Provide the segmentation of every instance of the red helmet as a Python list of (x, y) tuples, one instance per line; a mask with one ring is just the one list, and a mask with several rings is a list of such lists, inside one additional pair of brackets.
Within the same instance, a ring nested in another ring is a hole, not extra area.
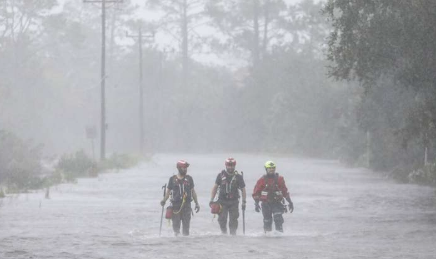
[(226, 159), (225, 162), (225, 166), (236, 166), (236, 160), (234, 158), (230, 157)]
[(189, 167), (190, 164), (184, 160), (180, 160), (177, 162), (177, 166), (175, 167), (180, 168), (185, 168)]

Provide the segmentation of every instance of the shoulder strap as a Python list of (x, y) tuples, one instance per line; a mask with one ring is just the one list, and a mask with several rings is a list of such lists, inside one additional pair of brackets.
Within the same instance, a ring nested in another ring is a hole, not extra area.
[[(279, 188), (278, 187), (278, 181), (279, 175), (277, 172), (274, 177), (274, 183), (275, 187)], [(265, 182), (266, 185), (267, 181), (267, 175), (265, 175), (267, 174), (263, 175), (263, 178)]]
[(275, 184), (278, 189), (278, 181), (279, 175), (280, 174), (276, 173), (274, 179)]

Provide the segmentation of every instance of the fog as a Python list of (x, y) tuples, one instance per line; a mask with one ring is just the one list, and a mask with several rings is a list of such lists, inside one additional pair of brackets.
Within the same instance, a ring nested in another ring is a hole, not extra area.
[[(436, 145), (436, 44), (435, 2), (431, 0), (402, 1), (316, 0), (2, 0), (0, 4), (0, 258), (120, 258), (129, 250), (132, 258), (155, 257), (174, 257), (179, 250), (161, 253), (162, 249), (174, 243), (178, 249), (188, 248), (195, 250), (186, 257), (223, 258), (213, 253), (215, 245), (231, 258), (288, 258), (292, 255), (302, 258), (434, 258), (435, 227)], [(247, 214), (248, 231), (240, 248), (219, 234), (217, 224), (211, 225), (208, 202), (213, 180), (223, 167), (223, 160), (232, 155), (238, 160), (238, 168), (245, 171), (250, 204)], [(186, 158), (191, 164), (190, 172), (195, 179), (202, 210), (192, 226), (192, 236), (183, 241), (174, 237), (170, 227), (165, 228), (163, 237), (157, 236), (162, 186), (175, 171), (175, 162)], [(285, 234), (265, 235), (261, 229), (262, 217), (254, 212), (250, 194), (257, 178), (265, 173), (264, 162), (272, 159), (278, 163), (277, 168), (289, 185), (296, 209), (294, 214), (285, 216)], [(265, 251), (260, 248), (265, 243), (275, 251)], [(66, 239), (74, 240), (72, 248)]]
[[(138, 35), (138, 25), (142, 23), (144, 36), (156, 35), (155, 39), (148, 37), (143, 39), (144, 145), (147, 153), (163, 151), (218, 151), (222, 150), (251, 151), (267, 149), (288, 152), (296, 144), (291, 132), (305, 130), (303, 125), (289, 122), (299, 115), (281, 118), (280, 111), (289, 109), (298, 102), (299, 110), (303, 111), (302, 123), (308, 124), (322, 107), (314, 107), (316, 100), (307, 101), (328, 90), (323, 83), (328, 79), (321, 64), (315, 80), (309, 71), (301, 76), (300, 61), (316, 63), (322, 62), (322, 42), (313, 40), (307, 54), (301, 54), (307, 42), (282, 42), (277, 38), (305, 33), (303, 27), (285, 31), (287, 25), (278, 23), (280, 17), (301, 15), (299, 23), (320, 15), (316, 11), (321, 6), (309, 4), (296, 8), (295, 14), (283, 4), (276, 4), (266, 27), (259, 26), (259, 39), (267, 35), (257, 46), (241, 38), (251, 34), (249, 15), (235, 29), (235, 35), (223, 33), (217, 27), (220, 23), (211, 9), (206, 11), (196, 2), (187, 24), (186, 52), (182, 49), (183, 37), (177, 21), (181, 14), (172, 13), (166, 18), (138, 21), (138, 14), (149, 12), (164, 13), (157, 4), (125, 1), (121, 4), (108, 4), (106, 20), (106, 54), (105, 103), (107, 152), (139, 152), (139, 67), (138, 40), (129, 36)], [(29, 3), (23, 6), (9, 1), (3, 1), (2, 49), (1, 128), (15, 133), (21, 138), (43, 144), (45, 154), (51, 155), (83, 149), (91, 153), (91, 142), (86, 138), (85, 127), (93, 127), (97, 130), (96, 147), (99, 147), (101, 110), (101, 9), (98, 4), (75, 1)], [(328, 29), (320, 22), (315, 37), (327, 36)], [(278, 125), (282, 139), (274, 139), (276, 134), (269, 129), (274, 123)], [(288, 58), (278, 62), (287, 62), (281, 66), (276, 61), (284, 50)], [(16, 20), (22, 16), (28, 26), (21, 26)], [(303, 84), (308, 78), (312, 82), (309, 90)], [(300, 91), (307, 91), (306, 96), (293, 96)], [(288, 141), (286, 148), (277, 146)], [(211, 36), (211, 30), (222, 38)], [(224, 19), (231, 21), (235, 13)], [(271, 51), (278, 47), (277, 54)], [(264, 65), (273, 71), (264, 70)]]

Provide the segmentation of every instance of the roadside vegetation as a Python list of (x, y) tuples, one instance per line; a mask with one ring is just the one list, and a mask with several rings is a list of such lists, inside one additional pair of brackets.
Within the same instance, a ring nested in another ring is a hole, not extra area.
[[(142, 157), (128, 154), (113, 154), (103, 162), (98, 162), (94, 161), (82, 150), (76, 152), (71, 154), (64, 154), (60, 158), (49, 161), (42, 157), (42, 146), (27, 142), (22, 140), (10, 132), (0, 131), (0, 198), (4, 198), (6, 194), (11, 193), (29, 192), (30, 191), (44, 188), (63, 183), (76, 183), (78, 178), (89, 177), (97, 177), (99, 174), (109, 172), (118, 172), (123, 169), (127, 169), (135, 166), (144, 160)], [(45, 165), (48, 163), (55, 164), (52, 168)]]

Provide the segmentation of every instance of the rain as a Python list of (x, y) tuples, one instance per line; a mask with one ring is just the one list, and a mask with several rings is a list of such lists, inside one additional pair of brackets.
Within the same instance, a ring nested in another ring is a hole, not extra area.
[(429, 0), (403, 1), (367, 0), (0, 0), (0, 258), (111, 258), (434, 258), (436, 254), (436, 148), (436, 44), (436, 2)]

